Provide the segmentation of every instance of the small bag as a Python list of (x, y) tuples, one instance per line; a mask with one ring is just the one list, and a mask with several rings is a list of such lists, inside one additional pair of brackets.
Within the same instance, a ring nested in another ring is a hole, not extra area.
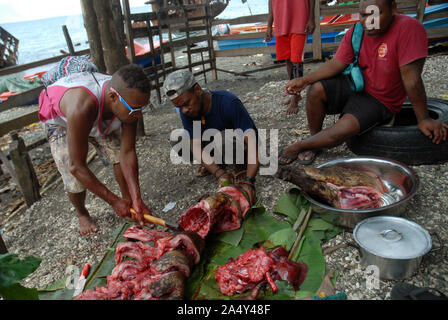
[(47, 87), (55, 82), (60, 79), (70, 74), (84, 72), (98, 72), (96, 65), (87, 58), (83, 56), (69, 56), (60, 60), (58, 64), (52, 68), (42, 76), (42, 82), (46, 88)]
[(364, 33), (361, 23), (359, 22), (355, 24), (351, 39), (351, 42), (354, 54), (354, 60), (343, 72), (343, 74), (347, 75), (348, 81), (349, 79), (351, 89), (355, 92), (359, 92), (364, 90), (364, 81), (361, 69), (360, 69), (358, 60)]

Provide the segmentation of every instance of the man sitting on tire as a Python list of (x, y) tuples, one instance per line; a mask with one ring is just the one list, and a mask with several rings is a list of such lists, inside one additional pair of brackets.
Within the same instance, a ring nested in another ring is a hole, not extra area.
[[(425, 90), (421, 76), (427, 52), (427, 39), (424, 27), (417, 19), (395, 13), (396, 5), (394, 0), (360, 0), (360, 21), (364, 32), (359, 55), (359, 64), (364, 80), (364, 91), (354, 92), (351, 88), (347, 76), (341, 73), (354, 61), (352, 41), (353, 26), (345, 35), (333, 59), (327, 62), (317, 70), (301, 78), (290, 80), (285, 89), (288, 94), (298, 94), (309, 85), (306, 104), (307, 116), (311, 136), (303, 141), (299, 141), (282, 150), (279, 155), (279, 164), (288, 164), (296, 160), (303, 164), (310, 164), (315, 158), (316, 154), (321, 148), (337, 146), (353, 136), (367, 131), (380, 124), (390, 121), (394, 114), (398, 113), (407, 95), (412, 103), (420, 131), (437, 144), (446, 140), (448, 125), (440, 121), (431, 119), (428, 113)], [(326, 114), (340, 114), (340, 118), (333, 126), (322, 130), (322, 125)], [(372, 8), (376, 8), (379, 16), (375, 17), (379, 23), (376, 27), (370, 28), (373, 15), (370, 15)]]

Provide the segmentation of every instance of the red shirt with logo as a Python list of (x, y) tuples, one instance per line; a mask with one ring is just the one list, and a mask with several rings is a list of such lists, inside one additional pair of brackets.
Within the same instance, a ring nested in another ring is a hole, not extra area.
[[(395, 14), (394, 20), (386, 33), (377, 38), (372, 37), (365, 34), (364, 35), (359, 56), (359, 65), (363, 74), (365, 85), (365, 91), (374, 97), (382, 103), (394, 113), (398, 113), (401, 109), (401, 106), (407, 95), (401, 78), (400, 67), (427, 56), (428, 48), (428, 44), (426, 32), (423, 26), (417, 19), (403, 15)], [(342, 40), (334, 58), (346, 64), (352, 63), (354, 58), (351, 42), (351, 38), (353, 31), (353, 26), (346, 34)]]

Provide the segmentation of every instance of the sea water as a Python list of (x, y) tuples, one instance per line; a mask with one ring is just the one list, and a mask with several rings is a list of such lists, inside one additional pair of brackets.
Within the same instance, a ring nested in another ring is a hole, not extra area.
[[(76, 52), (89, 48), (87, 34), (84, 25), (83, 19), (81, 14), (60, 17), (56, 17), (38, 20), (8, 23), (3, 23), (0, 21), (1, 26), (19, 40), (18, 60), (18, 64), (24, 64), (49, 58), (56, 56), (61, 55), (61, 50), (69, 52), (61, 26), (66, 25)], [(224, 19), (228, 19), (245, 16), (268, 13), (268, 0), (249, 0), (243, 4), (241, 0), (231, 0), (227, 7), (217, 18)], [(149, 12), (151, 6), (131, 7), (131, 13)]]

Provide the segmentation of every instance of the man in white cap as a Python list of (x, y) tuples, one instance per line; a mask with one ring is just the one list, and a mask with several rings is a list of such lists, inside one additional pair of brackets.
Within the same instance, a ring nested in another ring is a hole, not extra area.
[[(212, 174), (217, 178), (219, 186), (224, 186), (236, 182), (248, 193), (251, 203), (255, 203), (255, 177), (259, 168), (257, 141), (257, 129), (252, 119), (241, 101), (232, 93), (224, 90), (214, 91), (209, 91), (202, 88), (189, 70), (183, 69), (169, 74), (163, 86), (166, 95), (179, 110), (184, 129), (189, 135), (194, 158), (201, 163), (203, 172)], [(214, 161), (213, 157), (204, 148), (204, 142), (202, 135), (206, 129), (215, 129), (221, 132), (227, 129), (240, 129), (244, 134), (242, 139), (246, 148), (244, 156), (246, 168), (243, 172), (244, 178), (236, 180)], [(192, 130), (195, 123), (200, 126), (201, 131)]]

